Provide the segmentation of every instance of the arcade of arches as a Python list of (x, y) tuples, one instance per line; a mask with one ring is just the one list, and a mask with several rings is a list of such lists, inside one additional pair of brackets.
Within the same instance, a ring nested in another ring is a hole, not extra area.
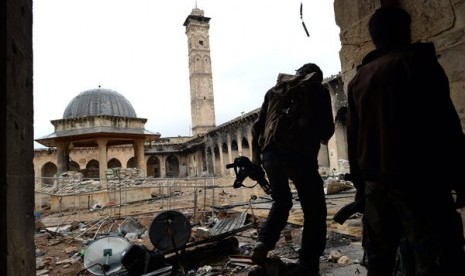
[[(234, 172), (226, 168), (227, 164), (232, 163), (237, 156), (243, 156), (252, 157), (252, 135), (251, 131), (252, 125), (258, 115), (258, 108), (231, 120), (226, 123), (212, 129), (205, 134), (194, 137), (173, 137), (163, 138), (150, 142), (145, 142), (143, 152), (144, 157), (142, 166), (137, 164), (134, 152), (136, 147), (129, 145), (108, 145), (104, 148), (106, 160), (105, 169), (118, 168), (137, 168), (142, 170), (147, 177), (160, 178), (208, 176), (233, 176)], [(343, 121), (336, 124), (336, 131), (328, 146), (322, 145), (319, 156), (319, 163), (322, 170), (344, 172), (347, 168), (343, 161), (347, 159), (346, 149), (344, 143), (340, 143), (336, 141), (345, 141), (345, 133)], [(67, 157), (69, 170), (82, 172), (84, 178), (98, 178), (102, 176), (100, 169), (99, 149), (95, 147), (72, 147)], [(34, 167), (37, 185), (44, 183), (50, 184), (56, 174), (60, 172), (57, 160), (58, 151), (55, 147), (46, 149), (36, 149), (34, 157)], [(324, 81), (324, 85), (330, 90), (333, 106), (333, 113), (335, 117), (339, 110), (345, 106), (345, 95), (342, 89), (343, 85), (340, 76), (335, 76)]]

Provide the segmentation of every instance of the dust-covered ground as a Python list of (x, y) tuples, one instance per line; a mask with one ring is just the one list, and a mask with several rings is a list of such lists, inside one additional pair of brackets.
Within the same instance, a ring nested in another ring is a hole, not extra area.
[[(199, 209), (195, 216), (183, 209), (179, 209), (190, 222), (192, 231), (185, 248), (174, 252), (162, 253), (163, 266), (173, 266), (182, 275), (247, 275), (258, 267), (251, 263), (249, 257), (257, 236), (257, 226), (265, 219), (271, 204), (269, 197), (252, 189), (240, 192), (246, 196), (238, 197), (226, 189), (222, 189), (216, 196), (219, 203), (221, 196), (228, 197), (228, 203), (219, 208)], [(158, 252), (151, 240), (148, 231), (161, 211), (154, 199), (125, 206), (114, 206), (93, 210), (69, 210), (58, 213), (41, 210), (37, 218), (36, 236), (37, 275), (131, 275), (131, 271), (122, 266), (110, 273), (85, 267), (86, 251), (99, 238), (113, 236), (122, 237), (121, 229), (128, 225), (128, 219), (135, 223), (142, 234), (124, 238), (128, 244), (142, 245), (148, 252)], [(328, 216), (327, 220), (328, 230), (326, 250), (320, 259), (321, 275), (366, 275), (366, 270), (361, 264), (363, 256), (361, 241), (360, 216), (354, 216), (341, 226), (331, 219), (337, 210), (353, 200), (354, 190), (347, 190), (327, 196)], [(300, 206), (297, 199), (292, 209), (287, 225), (275, 249), (269, 252), (269, 258), (280, 258), (286, 265), (297, 262), (303, 222)], [(220, 220), (238, 216), (245, 211), (247, 215), (244, 230), (212, 238), (208, 236), (208, 230)], [(230, 183), (232, 178), (227, 178), (224, 183)], [(256, 199), (247, 201), (247, 197)], [(219, 179), (216, 184), (222, 184)], [(125, 207), (125, 213), (120, 209)], [(183, 194), (176, 194), (178, 198)]]

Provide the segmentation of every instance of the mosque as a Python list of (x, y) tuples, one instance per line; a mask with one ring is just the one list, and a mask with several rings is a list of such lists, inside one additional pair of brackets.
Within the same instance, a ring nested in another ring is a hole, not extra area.
[[(36, 259), (34, 237), (34, 222), (35, 198), (34, 180), (70, 169), (82, 171), (94, 169), (95, 175), (100, 175), (100, 168), (122, 164), (121, 168), (138, 167), (147, 179), (153, 175), (153, 179), (176, 180), (168, 177), (189, 177), (197, 175), (218, 176), (230, 176), (231, 172), (225, 169), (226, 164), (237, 155), (250, 155), (250, 126), (257, 114), (256, 109), (216, 127), (213, 113), (201, 105), (213, 102), (213, 94), (209, 81), (211, 81), (210, 52), (208, 37), (208, 20), (199, 9), (187, 16), (185, 25), (188, 38), (192, 112), (192, 124), (195, 134), (191, 137), (165, 138), (144, 130), (145, 119), (136, 118), (136, 114), (113, 110), (106, 100), (100, 107), (113, 113), (105, 114), (86, 113), (84, 117), (74, 117), (66, 112), (61, 120), (52, 121), (55, 127), (54, 133), (37, 139), (47, 149), (34, 151), (33, 88), (33, 0), (8, 0), (1, 2), (6, 15), (3, 26), (5, 31), (1, 53), (3, 62), (1, 78), (0, 109), (0, 195), (0, 275), (36, 275)], [(341, 66), (341, 75), (324, 81), (331, 92), (333, 111), (337, 123), (336, 132), (327, 146), (321, 149), (320, 166), (329, 170), (344, 168), (347, 153), (344, 133), (343, 112), (346, 101), (342, 87), (351, 80), (363, 58), (374, 47), (366, 27), (367, 20), (378, 7), (397, 4), (413, 14), (412, 29), (413, 41), (434, 42), (439, 60), (449, 78), (451, 97), (465, 129), (465, 71), (463, 66), (465, 59), (465, 0), (443, 1), (399, 0), (386, 0), (374, 1), (358, 0), (352, 1), (334, 0), (334, 18), (339, 29), (341, 48), (339, 54)], [(454, 151), (446, 162), (453, 162), (462, 156)], [(420, 143), (425, 134), (419, 133), (417, 138), (405, 143)], [(118, 117), (111, 114), (124, 114), (130, 117)]]
[[(81, 92), (69, 102), (64, 111), (62, 119), (52, 120), (55, 132), (35, 140), (46, 147), (34, 151), (34, 167), (36, 189), (43, 184), (51, 184), (56, 176), (69, 171), (81, 172), (84, 178), (105, 179), (108, 168), (135, 168), (146, 178), (179, 178), (209, 176), (232, 176), (234, 172), (226, 168), (226, 164), (232, 163), (236, 156), (252, 156), (252, 137), (251, 128), (254, 121), (258, 116), (258, 108), (217, 126), (215, 122), (215, 111), (209, 37), (209, 17), (204, 17), (204, 11), (195, 7), (185, 20), (184, 24), (188, 41), (188, 57), (192, 129), (193, 136), (187, 137), (163, 137), (157, 132), (153, 132), (145, 129), (146, 118), (138, 118), (130, 102), (118, 92), (100, 87)], [(336, 132), (327, 145), (322, 145), (319, 154), (319, 163), (323, 173), (344, 172), (347, 168), (347, 152), (343, 113), (346, 103), (341, 76), (334, 76), (324, 80), (324, 84), (330, 91), (336, 125)]]

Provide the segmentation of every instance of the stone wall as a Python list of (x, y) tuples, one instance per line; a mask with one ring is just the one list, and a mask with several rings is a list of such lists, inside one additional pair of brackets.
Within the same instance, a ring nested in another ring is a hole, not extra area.
[(346, 86), (355, 73), (356, 67), (365, 55), (374, 48), (368, 33), (367, 23), (372, 13), (382, 5), (397, 3), (412, 15), (412, 37), (414, 42), (420, 41), (434, 43), (439, 57), (439, 61), (444, 68), (449, 78), (452, 98), (462, 122), (462, 127), (465, 126), (465, 13), (465, 0), (453, 0), (449, 1), (439, 0), (410, 0), (388, 1), (377, 0), (373, 1), (363, 0), (334, 0), (336, 22), (340, 29), (340, 37), (341, 43), (340, 58), (344, 84)]
[(143, 118), (136, 118), (120, 117), (101, 115), (96, 116), (91, 116), (84, 118), (83, 117), (66, 119), (54, 120), (51, 121), (55, 128), (55, 132), (67, 131), (77, 129), (90, 129), (98, 127), (106, 127), (127, 129), (131, 129), (143, 131), (147, 119)]
[(34, 201), (33, 154), (33, 119), (32, 44), (32, 0), (9, 0), (0, 2), (0, 28), (1, 32), (0, 51), (0, 161), (0, 275), (35, 275), (34, 217), (33, 213)]

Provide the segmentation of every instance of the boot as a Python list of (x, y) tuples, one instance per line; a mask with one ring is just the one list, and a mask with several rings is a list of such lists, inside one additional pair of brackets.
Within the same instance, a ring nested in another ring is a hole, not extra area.
[(262, 242), (257, 242), (253, 249), (252, 256), (251, 254), (251, 259), (254, 263), (258, 265), (263, 266), (265, 262), (267, 259), (267, 255), (269, 251), (268, 247)]

